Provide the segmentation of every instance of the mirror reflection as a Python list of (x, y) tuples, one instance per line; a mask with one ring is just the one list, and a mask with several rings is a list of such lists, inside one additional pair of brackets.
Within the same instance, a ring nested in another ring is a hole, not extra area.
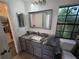
[(52, 10), (47, 10), (43, 11), (33, 12), (29, 12), (30, 25), (30, 27), (34, 28), (38, 28), (51, 29), (52, 17)]

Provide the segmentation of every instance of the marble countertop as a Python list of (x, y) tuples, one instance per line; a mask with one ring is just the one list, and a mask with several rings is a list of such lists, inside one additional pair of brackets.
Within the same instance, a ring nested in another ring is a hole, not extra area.
[[(59, 46), (60, 44), (60, 42), (59, 38), (56, 38), (52, 36), (49, 36), (45, 38), (46, 37), (44, 37), (39, 41), (46, 45), (55, 46)], [(24, 35), (20, 37), (28, 40), (31, 40), (36, 41), (30, 38), (35, 35), (32, 35), (34, 34), (30, 35)]]
[[(44, 37), (44, 36), (40, 36), (36, 34), (30, 34), (30, 35), (25, 34), (20, 37), (28, 40), (35, 41), (35, 42), (41, 43), (48, 39), (50, 36)], [(34, 39), (34, 37), (37, 37)], [(36, 38), (39, 40), (36, 40)], [(39, 39), (38, 39), (39, 38)]]

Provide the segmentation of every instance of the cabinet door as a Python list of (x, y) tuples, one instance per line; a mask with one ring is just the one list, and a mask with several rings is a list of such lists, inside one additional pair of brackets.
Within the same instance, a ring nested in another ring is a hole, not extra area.
[(41, 59), (52, 59), (54, 58), (47, 55), (43, 55), (43, 58)]
[(20, 41), (19, 45), (20, 44), (21, 51), (23, 51), (23, 46), (22, 39), (23, 38), (19, 37), (19, 43)]
[(33, 53), (33, 49), (32, 45), (30, 45), (26, 47), (28, 53), (34, 54)]
[(26, 40), (26, 46), (27, 52), (33, 54), (33, 48), (32, 44), (30, 40)]
[(26, 51), (26, 40), (24, 39), (22, 40), (23, 46), (23, 51)]
[(34, 48), (34, 55), (35, 55), (41, 58), (41, 48), (35, 47)]
[(51, 50), (43, 49), (42, 52), (43, 50), (43, 54), (45, 54), (49, 56), (53, 57), (54, 53), (52, 48), (52, 52)]
[(21, 38), (20, 37), (20, 41), (21, 49), (22, 51), (26, 51), (26, 43), (25, 39)]
[(19, 38), (19, 43), (21, 51), (22, 51), (22, 42), (21, 44), (22, 41), (20, 36)]

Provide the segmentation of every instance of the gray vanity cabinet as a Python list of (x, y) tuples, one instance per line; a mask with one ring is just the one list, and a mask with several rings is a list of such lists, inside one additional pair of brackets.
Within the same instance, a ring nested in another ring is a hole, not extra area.
[(41, 43), (36, 42), (28, 39), (20, 38), (20, 40), (19, 38), (20, 44), (22, 51), (30, 53), (43, 59), (54, 59), (53, 55), (55, 54), (53, 54), (54, 50), (53, 47), (52, 47), (45, 45), (44, 45)]
[(29, 52), (30, 53), (43, 59), (56, 59), (54, 57), (56, 52), (61, 50), (58, 50), (56, 49), (60, 47), (57, 47), (51, 44), (50, 46), (49, 43), (45, 44), (41, 43), (43, 42), (38, 42), (33, 40), (29, 38), (29, 39), (21, 37), (19, 38), (21, 49), (21, 50), (25, 52)]

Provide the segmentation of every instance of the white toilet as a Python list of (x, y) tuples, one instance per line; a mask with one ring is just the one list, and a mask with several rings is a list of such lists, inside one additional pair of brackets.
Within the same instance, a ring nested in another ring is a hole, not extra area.
[(78, 59), (70, 52), (76, 43), (74, 40), (62, 39), (60, 39), (62, 49), (63, 49), (62, 59)]

